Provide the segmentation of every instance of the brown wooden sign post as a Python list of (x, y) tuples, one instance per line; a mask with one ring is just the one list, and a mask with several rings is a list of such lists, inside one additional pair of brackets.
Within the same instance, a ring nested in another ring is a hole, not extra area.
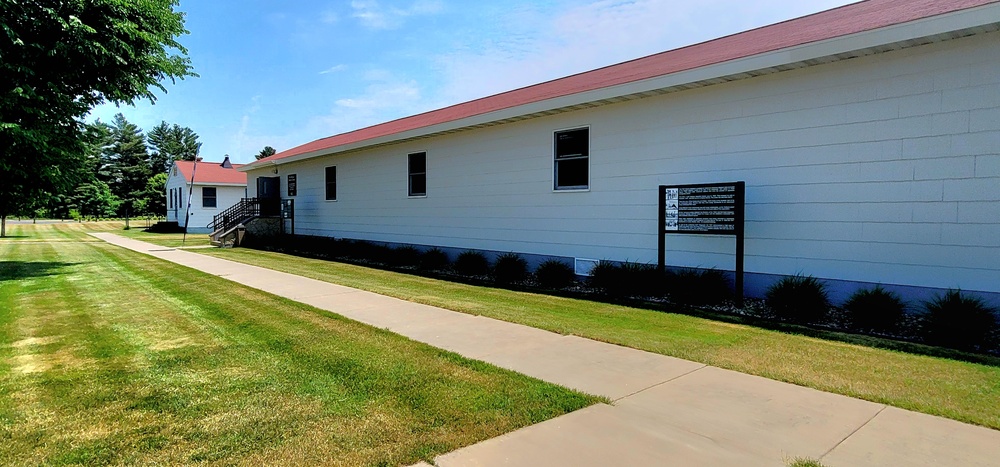
[(745, 182), (740, 182), (683, 185), (660, 185), (659, 190), (659, 210), (658, 265), (661, 272), (665, 271), (665, 258), (666, 238), (668, 234), (720, 235), (731, 235), (736, 237), (736, 259), (735, 288), (737, 304), (742, 307), (744, 295), (744, 264)]

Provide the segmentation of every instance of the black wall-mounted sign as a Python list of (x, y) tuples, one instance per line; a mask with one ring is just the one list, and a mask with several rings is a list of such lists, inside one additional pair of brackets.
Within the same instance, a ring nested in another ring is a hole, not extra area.
[(742, 303), (743, 291), (744, 224), (745, 182), (682, 185), (660, 185), (659, 190), (659, 254), (658, 263), (662, 271), (665, 267), (666, 234), (721, 235), (731, 235), (736, 237), (736, 285), (737, 300)]
[(287, 181), (286, 185), (287, 189), (287, 196), (292, 197), (297, 195), (297, 174), (287, 174)]

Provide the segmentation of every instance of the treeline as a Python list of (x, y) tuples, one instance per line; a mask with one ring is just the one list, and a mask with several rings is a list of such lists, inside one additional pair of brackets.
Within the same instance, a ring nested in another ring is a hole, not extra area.
[(22, 206), (20, 215), (34, 217), (63, 218), (87, 218), (132, 217), (150, 215), (160, 216), (166, 212), (165, 189), (168, 169), (174, 160), (195, 160), (201, 145), (196, 134), (192, 129), (163, 121), (145, 133), (121, 114), (117, 114), (111, 123), (97, 121), (86, 125), (84, 137), (84, 154), (75, 160), (79, 166), (70, 169), (76, 172), (77, 186), (62, 193), (47, 193), (32, 203)]

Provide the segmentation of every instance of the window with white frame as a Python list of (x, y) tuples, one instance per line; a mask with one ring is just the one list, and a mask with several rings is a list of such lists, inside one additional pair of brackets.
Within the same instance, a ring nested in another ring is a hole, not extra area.
[(202, 187), (202, 207), (209, 208), (213, 208), (217, 207), (217, 192), (216, 187)]
[(408, 155), (408, 196), (426, 196), (426, 152), (414, 153)]
[(325, 167), (325, 199), (329, 201), (337, 201), (337, 167), (335, 166)]
[(554, 190), (580, 190), (589, 188), (589, 128), (572, 129), (554, 132)]

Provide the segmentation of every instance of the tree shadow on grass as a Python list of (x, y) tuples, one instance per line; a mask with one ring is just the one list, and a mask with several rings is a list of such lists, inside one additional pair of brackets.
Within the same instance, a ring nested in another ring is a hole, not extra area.
[(30, 236), (24, 235), (7, 235), (0, 237), (0, 240), (11, 239), (19, 239), (30, 238)]
[(51, 262), (11, 261), (0, 261), (0, 282), (36, 277), (52, 276), (66, 273), (61, 270), (79, 263)]

